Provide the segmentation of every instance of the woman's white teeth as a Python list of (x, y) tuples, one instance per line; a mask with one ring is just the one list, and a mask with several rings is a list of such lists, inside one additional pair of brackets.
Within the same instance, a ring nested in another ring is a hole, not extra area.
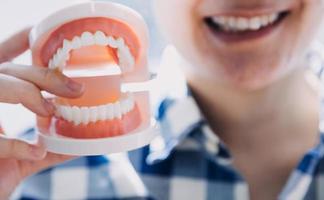
[(272, 24), (279, 19), (279, 13), (278, 13), (273, 14), (260, 16), (257, 16), (248, 18), (244, 17), (223, 16), (218, 16), (212, 17), (213, 22), (220, 26), (223, 30), (228, 31), (242, 31), (251, 30), (253, 31), (258, 30), (261, 28), (269, 25)]
[(126, 72), (131, 71), (135, 63), (134, 57), (132, 55), (129, 48), (122, 37), (116, 39), (111, 36), (106, 36), (102, 31), (98, 31), (94, 34), (87, 32), (83, 32), (80, 37), (76, 35), (71, 41), (64, 39), (62, 48), (59, 48), (50, 60), (49, 59), (48, 67), (52, 69), (56, 68), (60, 68), (62, 70), (65, 66), (70, 57), (69, 55), (72, 50), (75, 50), (85, 46), (95, 45), (106, 46), (117, 49), (117, 55), (121, 69), (122, 71)]
[(68, 106), (56, 105), (57, 109), (57, 115), (68, 121), (73, 123), (76, 125), (83, 124), (87, 124), (91, 122), (95, 122), (100, 121), (116, 119), (121, 119), (123, 115), (127, 114), (129, 112), (133, 109), (135, 105), (134, 98), (129, 94), (121, 100), (117, 102), (99, 106), (87, 107)]

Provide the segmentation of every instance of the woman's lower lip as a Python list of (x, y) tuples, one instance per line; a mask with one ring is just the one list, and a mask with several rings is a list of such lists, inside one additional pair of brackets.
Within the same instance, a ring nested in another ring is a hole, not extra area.
[(244, 41), (248, 41), (258, 39), (266, 36), (273, 32), (276, 28), (277, 29), (284, 19), (283, 19), (279, 21), (278, 22), (268, 26), (255, 31), (234, 32), (228, 32), (214, 29), (207, 25), (207, 27), (212, 34), (213, 35), (217, 37), (218, 39), (227, 43), (235, 43)]

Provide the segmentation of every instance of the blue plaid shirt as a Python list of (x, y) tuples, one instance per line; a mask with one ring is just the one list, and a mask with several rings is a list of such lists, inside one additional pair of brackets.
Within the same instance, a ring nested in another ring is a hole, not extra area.
[[(28, 199), (136, 199), (177, 200), (188, 199), (192, 200), (213, 199), (249, 199), (248, 185), (239, 173), (233, 168), (230, 153), (206, 122), (192, 96), (185, 95), (179, 98), (165, 98), (159, 106), (157, 118), (161, 125), (162, 134), (148, 146), (128, 153), (115, 155), (84, 157), (50, 168), (29, 178), (18, 187), (15, 198)], [(324, 125), (324, 99), (320, 117), (321, 121), (319, 131), (318, 144), (307, 152), (293, 171), (281, 193), (278, 199), (324, 199)], [(316, 61), (317, 54), (312, 54), (313, 69), (321, 75), (323, 67), (321, 63)]]

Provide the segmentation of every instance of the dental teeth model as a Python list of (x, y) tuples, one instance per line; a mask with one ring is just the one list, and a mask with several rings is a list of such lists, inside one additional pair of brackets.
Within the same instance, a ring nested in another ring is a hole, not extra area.
[(75, 99), (70, 99), (56, 96), (52, 100), (56, 107), (55, 115), (48, 118), (37, 116), (37, 128), (43, 134), (58, 137), (80, 139), (93, 139), (114, 137), (132, 133), (142, 127), (147, 127), (150, 123), (150, 113), (148, 95), (147, 91), (134, 92), (130, 91), (121, 91), (122, 83), (138, 83), (145, 82), (149, 79), (146, 59), (148, 44), (148, 31), (143, 19), (134, 11), (122, 5), (106, 2), (87, 2), (63, 9), (46, 18), (33, 29), (30, 36), (30, 45), (32, 50), (33, 64), (40, 66), (47, 67), (52, 70), (57, 70), (66, 75), (75, 74), (70, 77), (86, 86), (82, 97)]

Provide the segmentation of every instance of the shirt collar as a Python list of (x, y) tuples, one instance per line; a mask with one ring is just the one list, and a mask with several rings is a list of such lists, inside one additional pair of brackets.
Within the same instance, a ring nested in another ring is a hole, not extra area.
[(182, 146), (185, 141), (189, 140), (195, 144), (189, 148), (202, 148), (209, 156), (216, 156), (224, 161), (230, 158), (229, 154), (224, 145), (220, 141), (216, 134), (210, 128), (202, 114), (197, 104), (192, 96), (190, 94), (180, 99), (172, 99), (168, 98), (164, 99), (160, 105), (157, 118), (159, 122), (161, 133), (161, 135), (152, 142), (150, 146), (150, 153), (147, 159), (148, 163), (152, 163), (164, 160), (170, 155), (175, 148)]
[(156, 89), (160, 94), (163, 93), (164, 97), (159, 97), (163, 99), (159, 104), (156, 117), (159, 124), (161, 133), (150, 145), (150, 153), (146, 161), (151, 164), (157, 162), (162, 161), (167, 158), (175, 148), (187, 148), (202, 149), (210, 156), (219, 158), (223, 162), (228, 162), (230, 158), (229, 154), (225, 147), (209, 126), (199, 108), (189, 89), (181, 72), (174, 66), (179, 64), (180, 59), (174, 47), (170, 46), (166, 48), (162, 59), (168, 63), (162, 63), (161, 72), (159, 72), (159, 77), (157, 81)]

